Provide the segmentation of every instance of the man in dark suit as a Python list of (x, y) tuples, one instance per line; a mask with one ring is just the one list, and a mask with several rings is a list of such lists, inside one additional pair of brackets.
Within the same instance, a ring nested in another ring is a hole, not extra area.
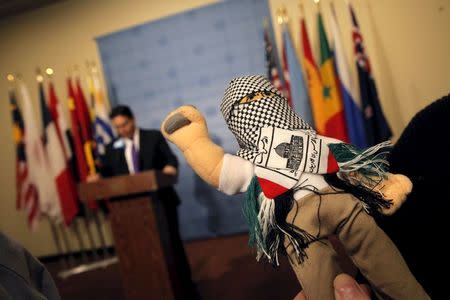
[[(145, 130), (137, 127), (132, 111), (128, 106), (119, 105), (113, 108), (110, 114), (111, 121), (119, 137), (106, 146), (106, 150), (101, 160), (100, 172), (102, 176), (107, 177), (119, 175), (132, 174), (142, 171), (153, 169), (159, 170), (164, 173), (170, 175), (177, 175), (178, 162), (161, 133), (157, 130)], [(194, 285), (191, 279), (191, 272), (180, 236), (179, 229), (177, 207), (180, 202), (174, 189), (170, 187), (159, 191), (158, 195), (161, 199), (168, 223), (169, 235), (171, 239), (173, 248), (175, 262), (186, 294), (186, 299), (194, 299), (195, 289)]]
[(129, 107), (125, 106), (117, 106), (112, 111), (110, 115), (112, 123), (115, 128), (119, 138), (107, 145), (105, 154), (102, 158), (102, 166), (101, 171), (103, 176), (112, 176), (128, 174), (132, 174), (141, 171), (153, 169), (159, 170), (169, 175), (176, 175), (178, 164), (177, 157), (173, 154), (161, 133), (157, 130), (146, 130), (137, 128), (134, 117)]

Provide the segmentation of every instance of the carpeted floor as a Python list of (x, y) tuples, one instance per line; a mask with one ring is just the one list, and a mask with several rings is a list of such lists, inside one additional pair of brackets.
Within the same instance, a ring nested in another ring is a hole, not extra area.
[[(227, 299), (239, 300), (256, 299), (260, 300), (287, 299), (293, 299), (300, 289), (298, 282), (286, 258), (282, 258), (280, 268), (274, 268), (266, 263), (257, 263), (253, 252), (248, 248), (247, 243), (248, 236), (245, 234), (205, 240), (188, 242), (185, 246), (192, 270), (193, 276), (203, 300), (212, 299), (216, 300)], [(57, 275), (61, 268), (61, 262), (52, 262), (46, 264), (56, 282), (63, 300), (119, 300), (124, 299), (118, 265), (116, 264), (103, 269), (98, 269), (70, 277), (66, 279), (60, 279)], [(152, 299), (151, 294), (147, 299)]]

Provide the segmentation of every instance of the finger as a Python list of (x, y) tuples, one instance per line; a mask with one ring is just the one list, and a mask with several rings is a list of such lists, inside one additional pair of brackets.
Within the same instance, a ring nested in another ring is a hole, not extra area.
[(298, 293), (293, 300), (307, 300), (307, 299), (303, 291), (302, 291)]
[(192, 122), (180, 113), (176, 113), (168, 118), (164, 125), (164, 131), (170, 134), (183, 127), (190, 124)]
[(340, 274), (335, 278), (334, 283), (335, 296), (336, 300), (370, 300), (370, 296), (368, 293), (368, 291), (361, 287), (352, 277), (348, 275), (343, 273), (344, 274)]
[(360, 288), (362, 289), (364, 293), (370, 297), (371, 293), (371, 289), (370, 289), (369, 285), (365, 284), (359, 284)]

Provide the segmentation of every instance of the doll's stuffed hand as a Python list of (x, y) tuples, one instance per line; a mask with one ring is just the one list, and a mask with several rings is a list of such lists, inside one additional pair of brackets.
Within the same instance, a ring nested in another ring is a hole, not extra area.
[(381, 180), (376, 177), (366, 177), (362, 175), (358, 172), (353, 172), (349, 174), (349, 177), (353, 179), (360, 184), (362, 184), (367, 188), (372, 190), (378, 193), (386, 200), (390, 202), (390, 206), (387, 208), (381, 208), (380, 212), (385, 215), (391, 215), (395, 213), (401, 206), (405, 202), (407, 195), (411, 192), (412, 188), (412, 183), (410, 179), (404, 175), (398, 174), (386, 173), (386, 178)]
[(202, 114), (194, 106), (181, 106), (170, 113), (161, 124), (161, 131), (165, 138), (176, 145), (183, 153), (188, 163), (202, 179), (214, 187), (218, 188), (220, 180), (220, 175), (224, 153), (223, 149), (217, 145), (213, 143), (208, 134), (206, 122)]
[(162, 123), (161, 127), (161, 131), (165, 138), (166, 138), (173, 143), (183, 152), (184, 152), (199, 139), (204, 138), (209, 138), (206, 122), (202, 114), (193, 106), (186, 105), (178, 108), (170, 113), (169, 114)]
[(407, 195), (411, 192), (412, 188), (412, 183), (410, 179), (404, 175), (388, 173), (388, 177), (384, 180), (379, 189), (383, 195), (385, 199), (392, 200), (390, 208), (382, 208), (381, 212), (385, 215), (391, 215), (399, 209), (401, 205), (405, 202)]

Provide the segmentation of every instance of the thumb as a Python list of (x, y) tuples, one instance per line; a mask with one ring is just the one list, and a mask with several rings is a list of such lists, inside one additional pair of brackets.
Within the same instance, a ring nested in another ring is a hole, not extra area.
[(342, 273), (337, 276), (334, 281), (334, 288), (335, 296), (336, 300), (370, 300), (369, 292), (361, 286), (350, 276), (346, 274)]

